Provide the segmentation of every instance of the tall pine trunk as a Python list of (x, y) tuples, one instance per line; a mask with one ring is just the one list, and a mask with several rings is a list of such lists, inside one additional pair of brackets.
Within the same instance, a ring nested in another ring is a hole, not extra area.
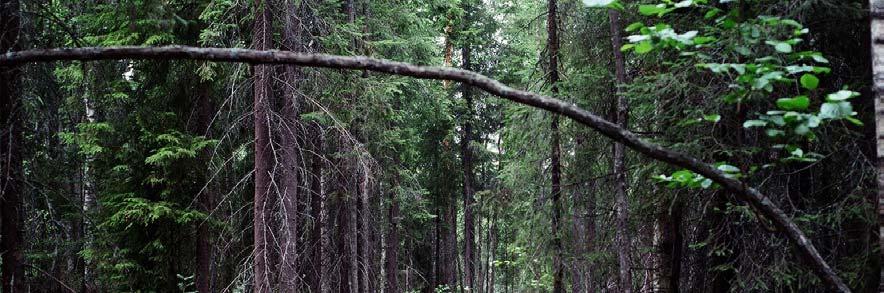
[[(551, 146), (551, 181), (552, 227), (553, 271), (553, 293), (559, 293), (564, 292), (564, 287), (563, 283), (564, 275), (563, 253), (560, 233), (561, 223), (561, 211), (562, 207), (561, 202), (561, 153), (559, 123), (559, 115), (553, 114), (550, 128), (552, 137), (550, 142)], [(558, 91), (559, 73), (558, 69), (559, 47), (558, 29), (557, 4), (557, 0), (548, 0), (548, 6), (547, 25), (549, 57), (548, 72), (547, 73), (553, 96), (558, 96)]]
[[(400, 180), (398, 174), (394, 174), (394, 184), (392, 190), (388, 191), (389, 196), (388, 200), (390, 201), (388, 209), (388, 232), (386, 240), (385, 257), (385, 265), (386, 281), (385, 292), (394, 293), (398, 293), (402, 291), (399, 285), (398, 276), (399, 271), (398, 268), (399, 242), (399, 225), (400, 211), (397, 196)], [(398, 159), (396, 165), (398, 167)]]
[[(21, 150), (22, 136), (22, 112), (20, 84), (20, 70), (16, 67), (0, 67), (0, 128), (0, 176), (0, 233), (0, 255), (2, 255), (2, 268), (0, 272), (2, 279), (0, 286), (3, 292), (25, 292), (24, 275), (24, 258), (22, 246), (22, 188), (21, 183), (23, 179)], [(0, 52), (19, 50), (21, 46), (19, 36), (20, 26), (19, 13), (19, 0), (0, 0)]]
[[(299, 90), (299, 80), (303, 74), (299, 67), (287, 64), (284, 68), (284, 82), (282, 86), (282, 99), (281, 108), (282, 127), (278, 130), (280, 134), (282, 156), (281, 189), (282, 217), (280, 265), (279, 275), (280, 290), (289, 292), (298, 290), (299, 269), (298, 250), (300, 203), (299, 195), (301, 186), (299, 172), (301, 165), (301, 148), (299, 144), (299, 138), (302, 132), (299, 118), (301, 105)], [(301, 38), (303, 31), (300, 9), (305, 3), (296, 3), (292, 0), (287, 0), (284, 7), (285, 14), (282, 46), (289, 51), (301, 51)]]
[[(213, 253), (214, 249), (209, 221), (208, 220), (198, 222), (197, 228), (196, 247), (196, 278), (195, 283), (197, 291), (201, 293), (208, 292), (213, 292)], [(212, 101), (211, 84), (204, 81), (197, 87), (199, 91), (195, 105), (195, 121), (192, 125), (190, 131), (193, 135), (209, 137), (211, 124), (212, 115), (215, 107)], [(211, 214), (215, 207), (216, 191), (209, 180), (211, 180), (211, 175), (208, 169), (208, 163), (211, 159), (213, 151), (209, 148), (204, 148), (201, 152), (199, 157), (201, 161), (206, 162), (206, 166), (203, 170), (203, 177), (206, 183), (206, 187), (198, 196), (197, 202), (199, 210), (207, 215)]]
[[(475, 203), (473, 182), (474, 178), (473, 158), (470, 145), (472, 140), (472, 119), (474, 119), (472, 89), (467, 85), (463, 85), (463, 97), (466, 103), (466, 112), (465, 121), (463, 127), (463, 137), (461, 148), (463, 175), (463, 187), (464, 241), (464, 265), (463, 286), (472, 290), (476, 290), (475, 283), (475, 219), (473, 210)], [(463, 66), (465, 70), (471, 70), (471, 49), (469, 44), (465, 44), (462, 50)]]
[(324, 217), (325, 199), (323, 191), (323, 173), (324, 159), (321, 155), (323, 148), (324, 135), (321, 127), (318, 123), (312, 122), (308, 129), (310, 135), (308, 136), (314, 139), (310, 145), (309, 189), (310, 195), (310, 219), (312, 225), (310, 231), (309, 239), (307, 243), (308, 249), (309, 261), (306, 268), (306, 281), (307, 287), (310, 292), (322, 292), (323, 279), (327, 279), (325, 263), (323, 259), (323, 251), (324, 245), (322, 239), (324, 227)]
[[(628, 212), (626, 162), (625, 149), (622, 144), (618, 143), (614, 147), (615, 200), (616, 222), (616, 245), (618, 254), (620, 287), (620, 292), (632, 293), (632, 281), (630, 259), (631, 238), (628, 228)], [(617, 84), (616, 107), (616, 123), (626, 129), (628, 117), (628, 103), (621, 90), (628, 82), (626, 73), (624, 56), (620, 50), (622, 45), (620, 15), (618, 11), (610, 9), (609, 16), (612, 46), (614, 57), (615, 71)]]
[[(270, 145), (269, 110), (271, 92), (270, 87), (271, 80), (269, 66), (265, 65), (254, 65), (253, 69), (254, 89), (254, 133), (255, 137), (254, 162), (254, 182), (253, 239), (254, 243), (253, 262), (253, 280), (254, 292), (258, 293), (271, 292), (270, 274), (274, 272), (274, 267), (269, 255), (269, 240), (272, 203), (270, 199), (272, 154)], [(262, 0), (254, 0), (256, 10), (253, 31), (252, 48), (259, 50), (267, 50), (271, 43), (272, 28), (269, 2), (262, 4)]]
[[(393, 178), (390, 190), (387, 192), (389, 204), (387, 217), (388, 221), (385, 252), (385, 292), (390, 293), (397, 293), (402, 292), (399, 285), (398, 275), (399, 241), (400, 241), (399, 230), (400, 210), (397, 196), (400, 186), (401, 179), (399, 173), (401, 162), (398, 150), (393, 155)], [(401, 107), (401, 102), (398, 97), (393, 106), (394, 113), (400, 111)], [(393, 129), (398, 129), (398, 123), (393, 122)]]

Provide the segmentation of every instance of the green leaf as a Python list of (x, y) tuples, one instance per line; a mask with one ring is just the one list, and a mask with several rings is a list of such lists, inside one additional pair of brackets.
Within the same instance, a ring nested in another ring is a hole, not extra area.
[(696, 45), (701, 45), (710, 43), (716, 40), (716, 38), (712, 37), (698, 36), (700, 37), (696, 37), (693, 39), (693, 43)]
[(723, 172), (728, 173), (739, 173), (740, 171), (740, 169), (734, 166), (726, 164), (722, 164), (717, 167), (717, 169)]
[(864, 123), (858, 119), (857, 119), (853, 117), (845, 117), (845, 121), (846, 120), (851, 123), (857, 126), (864, 126)]
[(721, 117), (721, 115), (717, 114), (712, 114), (708, 115), (704, 115), (703, 119), (706, 121), (710, 122), (717, 123), (720, 121)]
[(848, 102), (844, 101), (838, 102), (832, 102), (824, 103), (821, 107), (819, 115), (819, 118), (824, 119), (839, 119), (849, 117), (853, 115), (852, 105)]
[(810, 101), (807, 96), (800, 96), (792, 98), (784, 98), (778, 99), (776, 103), (779, 108), (785, 110), (791, 111), (798, 110), (804, 110), (808, 108)]
[(767, 121), (759, 120), (748, 120), (744, 122), (743, 127), (745, 128), (760, 127), (764, 127), (768, 125), (768, 123)]
[(584, 0), (582, 1), (586, 6), (591, 7), (606, 7), (610, 5), (616, 1), (614, 0)]
[(819, 84), (819, 80), (815, 75), (811, 74), (805, 74), (800, 78), (800, 82), (803, 87), (810, 90), (813, 90), (817, 88)]
[(793, 51), (792, 47), (793, 46), (786, 42), (774, 41), (769, 41), (771, 40), (767, 41), (766, 40), (766, 44), (773, 46), (777, 52), (784, 53), (790, 53)]
[(803, 25), (796, 21), (791, 19), (783, 19), (781, 22), (782, 24), (792, 26), (799, 29), (803, 28)]
[(644, 25), (644, 24), (640, 22), (635, 22), (626, 27), (625, 30), (627, 32), (631, 32), (639, 29), (645, 26)]
[(625, 44), (620, 48), (621, 52), (625, 52), (635, 47), (637, 45), (633, 44)]
[(644, 54), (649, 52), (653, 50), (654, 48), (653, 44), (649, 41), (645, 41), (638, 43), (635, 47), (635, 52), (639, 54)]
[(720, 13), (722, 12), (722, 10), (717, 8), (712, 8), (714, 9), (710, 9), (704, 16), (705, 19), (710, 19), (716, 16)]
[(844, 101), (860, 95), (859, 94), (859, 93), (852, 91), (846, 90), (843, 90), (827, 95), (826, 100), (832, 102)]
[(785, 134), (785, 132), (781, 130), (773, 129), (767, 129), (766, 132), (767, 136), (772, 137), (784, 136)]
[(817, 62), (822, 63), (829, 63), (829, 60), (824, 57), (820, 54), (813, 54), (815, 55), (811, 55), (812, 59)]
[(713, 183), (712, 180), (708, 179), (703, 179), (701, 182), (701, 187), (705, 189), (707, 189), (712, 186)]
[(658, 15), (666, 11), (666, 7), (659, 7), (656, 5), (640, 5), (639, 8), (639, 13), (645, 16)]

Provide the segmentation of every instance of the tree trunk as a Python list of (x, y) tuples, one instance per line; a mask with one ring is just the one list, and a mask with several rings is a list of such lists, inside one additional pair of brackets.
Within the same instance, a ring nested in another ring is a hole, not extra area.
[[(620, 292), (632, 293), (632, 282), (630, 260), (631, 237), (628, 228), (628, 214), (626, 160), (624, 144), (616, 143), (614, 147), (615, 200), (617, 239), (617, 246), (619, 266)], [(626, 97), (622, 94), (622, 87), (628, 83), (625, 67), (624, 56), (620, 50), (622, 43), (620, 28), (620, 13), (612, 8), (609, 12), (610, 28), (612, 36), (612, 50), (614, 54), (615, 71), (618, 88), (616, 102), (616, 122), (620, 127), (627, 128), (628, 106)]]
[(305, 277), (308, 291), (313, 292), (323, 292), (321, 289), (322, 279), (325, 278), (325, 268), (323, 258), (323, 244), (322, 240), (323, 230), (323, 220), (324, 196), (322, 187), (324, 158), (321, 155), (324, 137), (320, 124), (313, 122), (309, 127), (310, 136), (314, 141), (311, 143), (309, 176), (310, 208), (310, 214), (311, 226), (309, 239), (307, 243), (308, 250), (309, 262), (305, 268), (306, 273)]
[[(282, 156), (281, 189), (282, 217), (280, 265), (279, 275), (280, 291), (292, 292), (298, 289), (298, 280), (300, 276), (298, 265), (299, 214), (300, 200), (299, 196), (300, 186), (301, 149), (298, 139), (301, 135), (300, 110), (301, 105), (298, 82), (302, 75), (300, 68), (292, 65), (286, 65), (284, 69), (284, 83), (282, 87), (282, 107), (281, 112), (282, 126), (279, 130)], [(285, 50), (297, 52), (303, 51), (301, 47), (301, 37), (303, 33), (303, 28), (300, 20), (303, 15), (300, 11), (304, 3), (297, 4), (292, 0), (287, 0), (284, 7), (285, 13), (283, 37), (282, 44)]]
[[(464, 250), (464, 274), (463, 278), (464, 282), (463, 286), (472, 290), (476, 289), (475, 284), (475, 246), (475, 222), (473, 209), (475, 204), (473, 181), (474, 181), (474, 173), (472, 153), (470, 144), (472, 140), (472, 118), (474, 120), (472, 91), (470, 85), (464, 85), (462, 94), (466, 104), (466, 114), (463, 127), (463, 138), (461, 146), (463, 177)], [(463, 66), (465, 70), (470, 70), (471, 66), (471, 50), (469, 44), (466, 44), (462, 50)]]
[[(564, 275), (563, 253), (560, 233), (561, 223), (561, 158), (559, 123), (559, 115), (553, 114), (550, 128), (551, 132), (551, 183), (552, 225), (553, 271), (553, 293), (559, 293), (564, 292), (564, 287), (563, 283)], [(558, 29), (557, 4), (557, 0), (548, 0), (548, 6), (547, 25), (549, 58), (548, 73), (549, 82), (553, 96), (558, 95), (558, 91), (559, 73), (558, 69), (559, 47)]]
[[(214, 245), (213, 247), (212, 236), (208, 219), (204, 221), (200, 221), (197, 226), (196, 249), (196, 278), (195, 283), (197, 291), (201, 293), (210, 292), (214, 292), (212, 284), (213, 282), (213, 266), (212, 268)], [(195, 121), (192, 125), (190, 131), (193, 135), (202, 136), (210, 136), (210, 131), (212, 115), (215, 110), (215, 107), (212, 101), (211, 84), (207, 82), (201, 82), (197, 88), (201, 92), (197, 93), (198, 99), (194, 104), (195, 116)], [(206, 187), (198, 196), (197, 202), (199, 210), (209, 216), (215, 208), (215, 203), (216, 197), (215, 190), (210, 181), (212, 176), (208, 170), (208, 166), (212, 156), (212, 150), (209, 148), (204, 148), (199, 157), (201, 162), (206, 162), (206, 166), (203, 171), (203, 177), (205, 181)]]
[[(884, 0), (870, 0), (870, 5), (872, 20), (871, 24), (872, 40), (873, 78), (873, 89), (875, 93), (875, 107), (877, 130), (877, 142), (878, 190), (877, 205), (879, 228), (878, 235), (879, 237), (879, 265), (884, 266), (884, 253), (880, 253), (884, 248)], [(884, 269), (881, 269), (881, 274), (879, 282), (879, 291), (884, 291)]]
[[(398, 195), (401, 179), (399, 173), (401, 166), (401, 160), (398, 149), (392, 154), (393, 160), (393, 178), (391, 188), (387, 193), (389, 204), (387, 217), (388, 221), (385, 252), (385, 272), (386, 276), (384, 293), (398, 293), (402, 291), (399, 285), (398, 274), (399, 246), (400, 238), (399, 233), (400, 207), (399, 209)], [(393, 111), (398, 113), (401, 109), (401, 101), (397, 96), (393, 106)], [(392, 127), (394, 130), (399, 128), (398, 123), (394, 121)]]
[(681, 224), (682, 218), (681, 212), (682, 208), (680, 203), (675, 203), (670, 210), (668, 205), (663, 205), (657, 219), (657, 223), (655, 239), (657, 252), (659, 256), (656, 264), (657, 268), (655, 280), (656, 285), (654, 291), (664, 293), (679, 292), (679, 282), (681, 275), (683, 236)]
[[(15, 66), (0, 66), (0, 124), (0, 172), (0, 226), (0, 255), (2, 255), (2, 268), (0, 272), (2, 279), (0, 286), (1, 292), (25, 292), (24, 275), (24, 256), (22, 246), (22, 177), (22, 159), (21, 155), (22, 125), (22, 112), (20, 84), (20, 70)], [(19, 36), (20, 27), (19, 18), (20, 13), (18, 0), (0, 0), (0, 52), (4, 52), (18, 50), (21, 46)]]
[[(93, 155), (86, 155), (81, 169), (82, 189), (81, 210), (84, 216), (83, 225), (83, 237), (85, 249), (93, 249), (95, 241), (95, 224), (91, 219), (97, 212), (98, 202), (95, 183), (93, 179), (92, 168), (94, 160)], [(87, 78), (85, 88), (82, 99), (85, 117), (86, 122), (91, 124), (97, 121), (95, 115), (96, 110), (92, 101), (88, 98), (94, 94), (95, 86), (92, 78)], [(84, 263), (81, 290), (85, 292), (97, 292), (99, 289), (95, 283), (97, 278), (95, 270), (95, 264), (93, 260), (86, 259)], [(84, 75), (88, 76), (92, 74), (91, 68), (84, 63), (81, 68)]]
[[(392, 293), (397, 293), (402, 292), (399, 285), (398, 276), (399, 234), (399, 225), (400, 211), (397, 196), (399, 186), (399, 178), (398, 173), (393, 175), (395, 176), (393, 189), (388, 192), (389, 196), (390, 205), (388, 209), (388, 234), (386, 240), (385, 262), (386, 284), (385, 292)], [(399, 166), (397, 158), (397, 163), (393, 166)]]
[[(268, 242), (272, 202), (269, 198), (270, 194), (272, 156), (270, 146), (269, 110), (270, 100), (270, 78), (269, 65), (253, 65), (254, 91), (254, 110), (255, 151), (254, 158), (254, 214), (253, 231), (254, 251), (253, 272), (254, 292), (258, 293), (271, 292), (270, 274), (274, 271), (268, 250), (269, 246)], [(267, 50), (271, 42), (272, 29), (269, 2), (262, 5), (262, 0), (255, 0), (256, 12), (253, 31), (252, 47), (257, 50)]]

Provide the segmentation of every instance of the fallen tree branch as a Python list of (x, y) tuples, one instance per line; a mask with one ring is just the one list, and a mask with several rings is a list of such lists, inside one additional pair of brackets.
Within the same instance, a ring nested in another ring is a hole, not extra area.
[(448, 80), (465, 83), (505, 99), (563, 115), (589, 127), (609, 138), (651, 158), (692, 171), (712, 180), (736, 195), (738, 199), (745, 201), (767, 218), (771, 220), (775, 227), (787, 237), (798, 250), (799, 254), (830, 289), (840, 292), (851, 291), (821, 256), (815, 247), (802, 231), (778, 206), (762, 193), (740, 181), (729, 177), (714, 167), (689, 156), (642, 140), (637, 135), (575, 105), (550, 97), (509, 87), (496, 80), (474, 72), (448, 67), (431, 67), (365, 57), (353, 57), (319, 54), (308, 54), (274, 50), (264, 51), (229, 48), (203, 48), (176, 46), (164, 47), (133, 47), (36, 49), (6, 53), (0, 56), (0, 66), (19, 65), (32, 62), (44, 62), (62, 60), (83, 60), (144, 59), (164, 60), (171, 59), (187, 59), (223, 62), (241, 62), (257, 64), (288, 64), (301, 66), (373, 71), (422, 79)]

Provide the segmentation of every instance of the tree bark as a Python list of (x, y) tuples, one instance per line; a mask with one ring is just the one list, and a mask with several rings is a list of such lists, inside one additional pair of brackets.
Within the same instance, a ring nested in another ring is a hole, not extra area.
[[(462, 94), (466, 104), (466, 115), (463, 127), (463, 137), (461, 146), (461, 150), (463, 174), (463, 193), (464, 235), (464, 253), (463, 257), (464, 261), (464, 286), (470, 290), (475, 290), (475, 218), (473, 210), (475, 203), (473, 181), (474, 183), (474, 173), (472, 153), (470, 145), (472, 140), (472, 119), (474, 119), (473, 102), (472, 90), (469, 85), (463, 85)], [(471, 49), (469, 44), (465, 44), (462, 50), (463, 66), (464, 70), (470, 70), (471, 66)]]
[[(270, 92), (270, 71), (268, 65), (258, 64), (253, 67), (254, 91), (254, 129), (255, 133), (254, 176), (254, 226), (253, 231), (254, 251), (253, 272), (254, 292), (259, 293), (270, 292), (272, 284), (269, 276), (274, 270), (269, 254), (269, 226), (271, 219), (272, 200), (270, 200), (272, 154), (271, 153), (269, 119)], [(269, 2), (262, 4), (262, 0), (255, 0), (256, 13), (253, 30), (252, 47), (257, 50), (267, 50), (271, 43), (272, 27)]]
[[(83, 227), (84, 249), (94, 249), (95, 239), (95, 224), (91, 218), (97, 213), (98, 203), (95, 182), (93, 178), (92, 166), (95, 159), (93, 155), (86, 155), (83, 162), (81, 171), (82, 187), (81, 210), (84, 216)], [(82, 98), (83, 106), (86, 122), (91, 124), (96, 122), (96, 109), (89, 97), (96, 94), (93, 79), (87, 78)], [(99, 289), (95, 283), (97, 279), (94, 260), (85, 259), (83, 270), (83, 278), (81, 284), (81, 290), (84, 292), (97, 292)], [(84, 74), (91, 75), (90, 67), (83, 63), (81, 69)]]
[(324, 246), (322, 242), (323, 228), (323, 223), (324, 195), (322, 186), (324, 158), (321, 155), (323, 148), (324, 135), (320, 125), (314, 122), (309, 126), (310, 136), (315, 139), (311, 145), (310, 166), (309, 178), (310, 180), (310, 212), (311, 226), (308, 244), (310, 262), (306, 268), (306, 279), (307, 287), (310, 292), (323, 292), (321, 289), (322, 280), (327, 277), (324, 275), (325, 269), (323, 258), (323, 250)]
[(655, 241), (655, 247), (659, 256), (656, 264), (657, 268), (655, 280), (656, 285), (654, 290), (661, 293), (680, 292), (679, 283), (681, 277), (682, 249), (684, 241), (684, 237), (682, 231), (682, 208), (681, 203), (676, 202), (669, 209), (669, 205), (663, 205), (661, 210), (657, 217)]
[[(564, 292), (564, 272), (563, 255), (561, 239), (561, 185), (561, 155), (559, 122), (560, 118), (558, 114), (553, 113), (550, 129), (551, 133), (551, 175), (552, 223), (553, 272), (553, 293), (559, 293)], [(558, 91), (559, 73), (558, 69), (559, 49), (557, 4), (557, 0), (549, 0), (548, 5), (547, 24), (549, 59), (548, 76), (553, 96), (558, 95)]]
[[(628, 224), (628, 210), (626, 164), (625, 150), (623, 144), (617, 142), (614, 147), (614, 159), (615, 189), (616, 233), (619, 268), (620, 292), (632, 293), (632, 282), (630, 258), (631, 239)], [(612, 8), (609, 13), (610, 26), (616, 76), (617, 91), (616, 104), (616, 122), (622, 128), (627, 129), (628, 111), (628, 103), (622, 92), (622, 87), (628, 83), (625, 68), (625, 60), (620, 48), (622, 44), (620, 29), (620, 13)]]
[[(399, 271), (398, 268), (399, 242), (399, 227), (400, 211), (397, 197), (400, 180), (397, 169), (394, 174), (393, 187), (388, 193), (389, 206), (388, 209), (388, 232), (386, 240), (385, 261), (385, 274), (386, 272), (385, 292), (390, 293), (398, 293), (402, 291), (399, 285), (398, 276)], [(394, 167), (399, 167), (399, 163), (398, 154), (394, 154)]]
[[(210, 228), (209, 219), (207, 219), (198, 223), (197, 227), (196, 248), (196, 278), (195, 283), (197, 292), (203, 293), (208, 292), (213, 292), (213, 268), (212, 264), (214, 247)], [(194, 105), (195, 115), (195, 121), (191, 126), (190, 132), (194, 135), (199, 136), (210, 136), (211, 120), (215, 107), (212, 101), (211, 84), (202, 81), (198, 87), (197, 100)], [(215, 193), (215, 189), (209, 181), (211, 176), (208, 171), (208, 166), (212, 156), (212, 149), (206, 148), (201, 151), (199, 158), (201, 162), (206, 162), (206, 166), (203, 172), (203, 177), (205, 181), (206, 187), (198, 196), (197, 202), (199, 210), (209, 216), (215, 208), (215, 201), (217, 197)]]
[(875, 93), (875, 106), (877, 133), (877, 161), (878, 175), (877, 179), (878, 187), (877, 200), (879, 248), (879, 266), (882, 266), (879, 284), (879, 291), (884, 291), (884, 257), (884, 253), (880, 253), (884, 248), (884, 0), (870, 0), (870, 7), (872, 19), (871, 23), (873, 71), (873, 89)]
[[(22, 181), (23, 169), (21, 152), (22, 136), (22, 111), (20, 83), (20, 69), (12, 64), (5, 66), (0, 66), (0, 124), (0, 180), (0, 226), (0, 253), (2, 260), (0, 292), (25, 292), (24, 275), (24, 256), (22, 246)], [(19, 0), (0, 0), (0, 52), (15, 51), (21, 47), (19, 36), (20, 27), (19, 10)]]
[[(300, 179), (299, 172), (301, 165), (301, 149), (298, 139), (301, 135), (300, 112), (301, 100), (299, 92), (299, 80), (302, 75), (300, 68), (292, 65), (286, 65), (284, 69), (284, 79), (281, 108), (282, 127), (278, 130), (280, 135), (282, 159), (282, 171), (280, 180), (282, 189), (281, 200), (283, 210), (282, 236), (281, 244), (279, 280), (281, 291), (292, 292), (298, 290), (298, 281), (301, 272), (298, 267), (299, 259), (298, 241), (299, 235)], [(286, 50), (296, 52), (301, 51), (301, 38), (303, 31), (300, 19), (303, 15), (300, 10), (304, 3), (295, 4), (294, 0), (287, 0), (284, 7), (285, 13), (283, 37), (282, 45)]]
[(772, 225), (795, 246), (799, 255), (822, 281), (833, 291), (850, 292), (848, 287), (821, 256), (816, 248), (803, 232), (769, 197), (739, 180), (731, 178), (712, 165), (705, 163), (694, 157), (647, 142), (634, 133), (575, 105), (550, 97), (509, 87), (498, 81), (477, 73), (456, 68), (424, 66), (367, 57), (351, 57), (320, 54), (307, 54), (272, 50), (268, 51), (226, 48), (198, 48), (182, 46), (163, 47), (136, 47), (35, 49), (0, 54), (0, 67), (31, 62), (44, 62), (61, 60), (176, 59), (206, 60), (220, 62), (244, 62), (258, 64), (289, 64), (312, 67), (365, 70), (424, 79), (449, 80), (466, 83), (496, 96), (518, 103), (560, 114), (588, 127), (601, 134), (652, 159), (692, 171), (713, 181), (734, 194), (738, 200), (746, 202), (761, 215), (769, 219)]

